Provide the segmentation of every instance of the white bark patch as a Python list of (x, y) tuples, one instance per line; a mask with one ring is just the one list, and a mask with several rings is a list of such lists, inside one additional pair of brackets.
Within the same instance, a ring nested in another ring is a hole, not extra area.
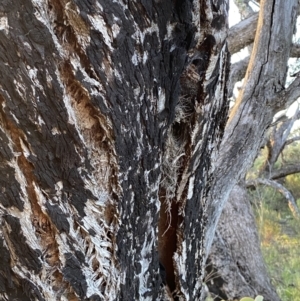
[(4, 16), (0, 18), (0, 31), (4, 31), (6, 35), (7, 34), (9, 33), (9, 29), (8, 20), (6, 16)]
[(192, 176), (191, 178), (190, 176), (188, 190), (188, 194), (187, 199), (192, 199), (193, 195), (194, 188), (194, 184), (195, 176)]
[[(6, 208), (6, 212), (10, 215), (16, 217), (20, 222), (22, 233), (26, 239), (26, 244), (31, 248), (35, 250), (40, 250), (42, 254), (43, 248), (40, 243), (40, 240), (37, 236), (31, 220), (29, 217), (33, 214), (30, 202), (28, 202), (28, 197), (26, 188), (28, 184), (26, 179), (16, 160), (14, 160), (9, 163), (15, 170), (15, 178), (18, 182), (20, 184), (21, 190), (20, 198), (24, 201), (24, 209), (21, 213), (17, 208), (13, 207)], [(45, 262), (43, 265), (43, 269), (41, 273), (37, 275), (33, 274), (26, 266), (21, 264), (17, 262), (17, 257), (14, 255), (13, 250), (14, 249), (10, 241), (8, 236), (4, 234), (7, 245), (12, 257), (12, 264), (11, 266), (14, 273), (24, 279), (28, 278), (28, 275), (31, 275), (30, 280), (31, 281), (42, 289), (46, 296), (50, 296), (47, 300), (53, 301), (56, 300), (55, 297), (55, 293), (52, 289), (52, 287), (47, 281), (49, 277), (43, 278), (43, 275), (47, 274), (47, 269), (51, 268)], [(5, 226), (6, 231), (13, 231), (7, 223)]]
[(26, 87), (21, 84), (22, 83), (21, 79), (20, 81), (17, 81), (15, 78), (13, 82), (14, 84), (15, 90), (24, 101), (25, 101), (27, 95), (26, 94)]
[(29, 150), (27, 146), (26, 146), (24, 142), (20, 137), (19, 139), (21, 148), (22, 148), (23, 153), (26, 158), (31, 154), (32, 154), (31, 150)]
[[(90, 292), (91, 296), (92, 294), (91, 288), (95, 287), (99, 290), (101, 290), (101, 286), (106, 282), (105, 296), (105, 300), (114, 300), (116, 297), (116, 292), (118, 291), (121, 280), (119, 275), (121, 274), (119, 270), (114, 263), (116, 262), (115, 255), (112, 253), (113, 247), (112, 243), (108, 237), (107, 233), (111, 230), (113, 230), (103, 224), (99, 224), (99, 218), (94, 220), (89, 218), (90, 216), (84, 219), (84, 223), (87, 227), (92, 228), (97, 234), (97, 236), (89, 236), (85, 241), (86, 256), (89, 267), (90, 272), (88, 280), (91, 284)], [(98, 216), (92, 211), (94, 211), (91, 207), (91, 212), (94, 216)]]
[[(29, 204), (26, 200), (28, 197), (26, 188), (28, 184), (26, 180), (26, 178), (19, 166), (17, 160), (18, 162), (18, 160), (14, 158), (13, 160), (9, 162), (9, 164), (15, 171), (15, 178), (18, 182), (19, 183), (21, 192), (19, 196), (24, 203), (24, 211), (31, 212), (31, 208)], [(15, 208), (14, 210), (15, 210), (19, 211)]]
[[(181, 250), (180, 255), (177, 251), (174, 255), (173, 258), (173, 260), (176, 266), (176, 273), (178, 273), (177, 277), (183, 279), (183, 281), (187, 282), (187, 274), (186, 276), (187, 269), (185, 264), (187, 260), (187, 253), (186, 242), (187, 241), (183, 240), (180, 247)], [(189, 292), (182, 287), (181, 288), (181, 294), (182, 292), (186, 299), (187, 300), (191, 299), (190, 298)]]
[(195, 26), (195, 27), (197, 30), (195, 34), (195, 40), (198, 41), (197, 46), (194, 48), (198, 48), (199, 44), (200, 42), (201, 44), (200, 38), (201, 34), (200, 33), (201, 28), (200, 23), (201, 18), (200, 17), (200, 1), (198, 0), (194, 0), (193, 3), (192, 17), (193, 23)]
[[(38, 87), (40, 90), (44, 92), (44, 88), (40, 83), (37, 78), (37, 74), (38, 72), (37, 68), (33, 68), (35, 69), (30, 69), (28, 72), (29, 76), (31, 80), (34, 85), (34, 87)], [(33, 92), (35, 96), (35, 92), (34, 90), (36, 89), (33, 89)]]
[(60, 130), (56, 127), (53, 127), (51, 130), (52, 135), (57, 135), (61, 134)]
[[(148, 284), (150, 273), (148, 272), (152, 259), (149, 255), (152, 251), (154, 242), (155, 242), (156, 238), (156, 234), (154, 229), (152, 226), (152, 219), (150, 213), (146, 215), (147, 225), (147, 229), (150, 229), (151, 236), (151, 240), (150, 242), (144, 241), (143, 246), (143, 247), (140, 254), (141, 258), (140, 262), (141, 268), (141, 272), (137, 275), (136, 276), (139, 280), (139, 296), (145, 296), (144, 295), (145, 293), (149, 291)], [(143, 300), (148, 301), (152, 301), (152, 297), (148, 296), (147, 298), (143, 297)], [(148, 234), (148, 235), (144, 237), (149, 237), (149, 232)]]
[[(113, 24), (112, 26), (112, 30), (113, 38), (116, 38), (118, 35), (120, 31), (120, 27), (116, 24)], [(118, 22), (118, 18), (114, 18), (116, 22), (117, 20)]]
[(167, 35), (166, 39), (169, 40), (172, 38), (174, 29), (175, 29), (176, 25), (176, 23), (172, 23), (168, 22), (167, 27)]
[(134, 65), (137, 66), (139, 61), (137, 53), (135, 52), (132, 57), (131, 60)]
[(158, 113), (161, 113), (165, 108), (165, 102), (166, 100), (165, 95), (165, 91), (164, 91), (159, 87), (158, 91), (158, 95), (157, 108)]
[(90, 14), (88, 17), (91, 23), (95, 30), (96, 30), (102, 34), (104, 43), (106, 44), (111, 52), (113, 52), (114, 49), (112, 45), (112, 40), (108, 33), (107, 26), (107, 24), (101, 15), (102, 14), (96, 14), (92, 16)]
[[(145, 37), (147, 34), (152, 35), (154, 33), (158, 34), (156, 35), (159, 37), (159, 29), (157, 24), (153, 22), (152, 21), (151, 26), (147, 27), (144, 31), (142, 31), (139, 29), (137, 29), (135, 33), (132, 36), (135, 40), (141, 44), (145, 43), (144, 42)], [(161, 44), (155, 45), (160, 48)], [(158, 42), (159, 41), (161, 40), (158, 38)]]
[(48, 1), (35, 0), (31, 0), (34, 5), (35, 9), (35, 17), (43, 24), (48, 28), (50, 33), (52, 37), (52, 41), (53, 41), (56, 47), (56, 48), (62, 56), (63, 57), (67, 57), (69, 51), (65, 51), (62, 46), (61, 46), (55, 33), (54, 32), (54, 27), (55, 16), (50, 14), (48, 10)]
[(38, 123), (41, 127), (44, 123), (45, 125), (45, 123), (41, 116), (39, 114), (38, 119)]
[[(12, 116), (16, 123), (17, 124), (19, 124), (19, 121), (15, 115), (15, 113), (14, 115), (11, 111), (10, 113), (11, 115)], [(5, 106), (6, 105), (2, 106), (5, 107)]]

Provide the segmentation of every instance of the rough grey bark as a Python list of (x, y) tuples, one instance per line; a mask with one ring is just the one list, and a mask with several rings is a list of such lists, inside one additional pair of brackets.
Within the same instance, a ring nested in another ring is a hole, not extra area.
[(228, 37), (228, 45), (230, 53), (235, 53), (239, 51), (245, 47), (253, 43), (255, 36), (257, 25), (258, 17), (258, 13), (255, 13), (246, 19), (240, 22), (234, 26), (230, 28), (229, 34)]
[(255, 219), (245, 187), (236, 185), (232, 191), (222, 213), (218, 226), (206, 268), (207, 273), (206, 280), (209, 290), (216, 301), (225, 300), (239, 300), (243, 296), (253, 296), (262, 295), (266, 301), (279, 301), (280, 299), (271, 284), (268, 276), (262, 255), (260, 251), (260, 242), (258, 237)]
[[(230, 53), (232, 54), (236, 53), (246, 47), (250, 48), (254, 40), (257, 26), (258, 17), (258, 13), (254, 13), (234, 26), (230, 28), (227, 40)], [(246, 73), (250, 58), (250, 56), (247, 56), (240, 61), (231, 65), (230, 72), (230, 80), (229, 84), (228, 91), (229, 96), (232, 96), (232, 93), (235, 83), (243, 79)], [(290, 57), (300, 57), (300, 46), (293, 43), (291, 47), (290, 53)]]
[(239, 178), (243, 177), (253, 161), (261, 145), (266, 129), (270, 125), (275, 113), (290, 104), (290, 98), (283, 100), (283, 96), (292, 95), (298, 98), (299, 89), (295, 89), (298, 83), (299, 77), (286, 89), (284, 88), (286, 76), (286, 67), (290, 52), (293, 30), (295, 24), (298, 1), (267, 0), (260, 3), (261, 7), (256, 35), (250, 60), (245, 79), (245, 83), (230, 114), (220, 148), (214, 161), (214, 175), (209, 196), (209, 205), (207, 215), (211, 217), (207, 223), (206, 241), (207, 247), (211, 244), (215, 227), (215, 222), (220, 216), (222, 207), (219, 203), (224, 203), (233, 187)]
[[(222, 298), (226, 300), (239, 299), (243, 296), (248, 295), (254, 296), (258, 294), (263, 295), (265, 300), (280, 300), (271, 284), (264, 268), (263, 259), (261, 255), (256, 227), (251, 227), (251, 223), (255, 224), (255, 220), (249, 212), (251, 211), (250, 205), (245, 188), (236, 186), (231, 193), (220, 220), (208, 260), (206, 271), (207, 282), (209, 289), (215, 300)], [(275, 181), (275, 180), (300, 171), (298, 162), (275, 169), (275, 164), (284, 147), (291, 141), (291, 143), (298, 140), (288, 139), (290, 132), (295, 120), (299, 118), (299, 113), (297, 110), (293, 117), (288, 118), (284, 115), (280, 116), (271, 124), (265, 139), (268, 153), (265, 163), (259, 173), (259, 177), (252, 180), (248, 180), (244, 186), (254, 188), (258, 185), (266, 185), (272, 187), (282, 194), (287, 201), (290, 209), (295, 218), (299, 218), (300, 212), (293, 196), (291, 192), (281, 184)]]
[(0, 90), (1, 116), (0, 120), (1, 154), (0, 180), (1, 184), (0, 204), (0, 291), (3, 299), (48, 300), (199, 300), (206, 251), (204, 241), (207, 205), (203, 201), (210, 188), (209, 181), (212, 175), (212, 150), (218, 148), (227, 117), (226, 86), (229, 60), (225, 40), (227, 29), (227, 1), (194, 0), (190, 1), (164, 1), (50, 0), (46, 1), (30, 0), (18, 1), (2, 0), (0, 4)]

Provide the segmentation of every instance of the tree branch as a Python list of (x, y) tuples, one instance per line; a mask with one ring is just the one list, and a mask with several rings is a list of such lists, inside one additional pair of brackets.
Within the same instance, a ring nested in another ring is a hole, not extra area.
[(253, 42), (255, 37), (258, 19), (258, 13), (255, 13), (248, 18), (240, 22), (234, 26), (230, 28), (228, 37), (227, 42), (228, 40), (228, 47), (231, 54), (235, 53), (242, 49)]
[(232, 64), (231, 67), (228, 86), (228, 96), (230, 97), (232, 96), (235, 83), (243, 79), (245, 75), (249, 61), (250, 57), (249, 56), (245, 58), (236, 63)]
[(275, 122), (275, 126), (272, 128), (266, 145), (268, 149), (268, 155), (265, 163), (263, 167), (262, 172), (266, 174), (269, 174), (278, 158), (281, 153), (286, 145), (286, 142), (291, 131), (295, 121), (298, 119), (299, 111), (299, 106), (295, 114), (291, 118), (287, 118), (287, 116), (282, 116)]
[[(298, 0), (269, 0), (267, 1), (262, 1), (259, 15), (259, 19), (253, 49), (245, 78), (245, 82), (231, 111), (227, 122), (221, 144), (216, 153), (214, 164), (214, 171), (212, 183), (212, 188), (209, 193), (208, 198), (212, 200), (212, 205), (207, 211), (209, 215), (216, 219), (218, 219), (221, 212), (220, 208), (225, 202), (232, 188), (244, 175), (254, 160), (261, 145), (265, 131), (272, 121), (275, 110), (274, 98), (285, 84), (287, 64), (289, 56), (298, 3)], [(212, 233), (208, 231), (204, 242), (210, 245)], [(207, 227), (211, 227), (211, 221), (208, 221)]]
[(300, 173), (300, 164), (291, 164), (293, 165), (284, 166), (284, 167), (277, 170), (273, 170), (271, 173), (270, 178), (274, 180), (285, 177), (292, 174), (299, 173)]
[(260, 185), (264, 185), (272, 187), (282, 194), (287, 200), (288, 201), (288, 205), (294, 217), (298, 219), (300, 218), (300, 212), (295, 200), (291, 192), (286, 188), (282, 185), (277, 182), (276, 181), (263, 178), (257, 178), (257, 179), (249, 181), (246, 182), (246, 186), (247, 188)]
[(290, 57), (300, 57), (300, 45), (298, 44), (293, 44), (291, 50)]
[[(258, 19), (258, 13), (255, 13), (248, 18), (231, 27), (229, 31), (228, 40), (227, 38), (228, 43), (228, 47), (231, 54), (235, 53), (239, 51), (245, 47), (253, 43), (255, 37)], [(292, 44), (290, 55), (290, 57), (300, 57), (300, 44)]]
[(300, 141), (300, 136), (295, 136), (297, 137), (294, 137), (286, 141), (285, 146), (289, 145), (297, 141)]
[(275, 106), (275, 113), (288, 108), (288, 107), (300, 97), (300, 91), (299, 87), (300, 83), (300, 74), (298, 73), (295, 79), (289, 86), (289, 87), (285, 89), (278, 93), (277, 94), (273, 100), (276, 105)]

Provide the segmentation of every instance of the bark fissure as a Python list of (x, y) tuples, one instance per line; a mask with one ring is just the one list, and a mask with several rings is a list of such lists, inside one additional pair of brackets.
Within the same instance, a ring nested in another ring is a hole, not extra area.
[[(219, 27), (213, 29), (205, 27), (209, 24), (210, 9), (216, 13), (215, 18), (219, 15), (226, 14), (226, 6), (224, 7), (207, 8), (207, 18), (209, 22), (202, 21), (205, 26), (201, 28), (204, 41), (197, 46), (195, 58), (183, 73), (181, 80), (181, 95), (175, 110), (174, 122), (168, 132), (169, 141), (166, 145), (164, 156), (168, 158), (165, 169), (163, 164), (163, 173), (168, 175), (169, 166), (173, 166), (172, 172), (177, 171), (171, 178), (172, 182), (163, 182), (161, 186), (162, 191), (169, 191), (168, 195), (163, 192), (162, 207), (167, 209), (171, 217), (165, 221), (163, 229), (167, 229), (165, 234), (172, 234), (170, 241), (177, 241), (176, 250), (162, 250), (162, 255), (173, 253), (173, 267), (169, 268), (169, 273), (173, 273), (174, 268), (176, 289), (173, 293), (174, 300), (187, 300), (192, 296), (197, 301), (200, 297), (202, 283), (194, 280), (203, 278), (203, 272), (201, 268), (203, 257), (203, 237), (197, 234), (205, 231), (206, 199), (209, 189), (208, 184), (210, 180), (209, 170), (213, 167), (210, 159), (212, 144), (217, 147), (219, 138), (221, 138), (226, 118), (224, 114), (227, 110), (227, 104), (221, 101), (226, 98), (225, 84), (227, 79), (228, 55), (226, 45), (221, 51), (220, 56), (215, 56), (215, 50)], [(191, 258), (197, 258), (196, 262), (188, 260), (187, 253), (190, 247), (193, 254)], [(206, 128), (207, 121), (218, 120), (218, 123)], [(168, 240), (161, 231), (161, 241), (165, 244)], [(174, 219), (177, 221), (177, 228), (167, 222)], [(179, 146), (175, 153), (171, 152), (177, 142)], [(217, 82), (222, 84), (215, 90)], [(174, 206), (176, 212), (174, 217), (172, 215)], [(174, 286), (172, 274), (171, 286)], [(173, 235), (175, 229), (177, 237)], [(168, 257), (168, 265), (171, 261)], [(165, 213), (160, 217), (168, 215)], [(223, 117), (217, 119), (219, 115)]]

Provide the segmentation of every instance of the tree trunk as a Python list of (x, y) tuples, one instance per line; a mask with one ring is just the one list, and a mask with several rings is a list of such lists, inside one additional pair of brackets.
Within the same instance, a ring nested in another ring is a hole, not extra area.
[(207, 227), (205, 245), (208, 250), (212, 242), (216, 224), (224, 204), (234, 186), (240, 178), (244, 178), (247, 170), (254, 160), (263, 140), (266, 129), (270, 125), (275, 113), (287, 107), (299, 97), (300, 92), (298, 88), (300, 77), (296, 78), (288, 88), (284, 88), (286, 77), (286, 67), (290, 52), (293, 30), (295, 24), (298, 1), (266, 0), (261, 2), (258, 26), (251, 56), (245, 79), (245, 83), (230, 113), (220, 147), (213, 161), (214, 172), (208, 197), (208, 209), (206, 213), (209, 217)]
[[(1, 154), (1, 230), (0, 289), (5, 299), (41, 300), (200, 300), (204, 265), (222, 208), (232, 188), (249, 166), (258, 148), (259, 142), (275, 110), (282, 106), (282, 98), (291, 90), (283, 91), (283, 77), (270, 72), (286, 66), (294, 21), (297, 0), (266, 0), (266, 11), (261, 18), (269, 30), (258, 32), (258, 48), (254, 48), (258, 66), (251, 69), (248, 86), (231, 116), (222, 139), (227, 117), (228, 52), (226, 42), (228, 1), (202, 0), (129, 1), (85, 0), (11, 1), (5, 0), (0, 2), (0, 84), (1, 116), (0, 120)], [(233, 163), (232, 158), (237, 153), (242, 155)], [(284, 32), (283, 39), (277, 39), (278, 32)], [(287, 45), (282, 54), (279, 45)], [(258, 109), (260, 99), (266, 99)], [(276, 95), (280, 98), (271, 105)]]
[(207, 182), (211, 175), (211, 152), (218, 147), (227, 115), (226, 90), (228, 63), (225, 41), (227, 26), (227, 5), (225, 1), (113, 1), (50, 0), (46, 1), (27, 0), (14, 2), (3, 0), (0, 4), (0, 62), (1, 66), (0, 87), (1, 112), (0, 133), (2, 142), (0, 175), (1, 187), (0, 291), (4, 299), (41, 300), (174, 300), (200, 300), (205, 248), (203, 244), (205, 217), (201, 201), (210, 188)]
[[(268, 86), (276, 76), (275, 67), (280, 70), (277, 74), (277, 82), (285, 83), (286, 67), (278, 68), (281, 64), (286, 64), (286, 58), (282, 60), (282, 54), (286, 50), (278, 51), (279, 44), (291, 48), (291, 42), (282, 42), (286, 37), (282, 36), (289, 26), (284, 24), (280, 25), (281, 21), (280, 8), (284, 9), (290, 4), (277, 1), (262, 1), (257, 32), (250, 64), (247, 73), (244, 86), (232, 111), (230, 120), (227, 125), (225, 137), (222, 143), (220, 154), (225, 155), (228, 149), (227, 160), (234, 166), (246, 166), (245, 162), (237, 163), (242, 157), (246, 160), (251, 160), (251, 164), (261, 144), (263, 136), (259, 136), (261, 129), (269, 127), (276, 110), (276, 104), (280, 99), (281, 92), (276, 92), (276, 85)], [(209, 258), (206, 273), (206, 279), (210, 292), (215, 296), (215, 300), (228, 300), (239, 299), (246, 295), (254, 297), (258, 294), (262, 294), (266, 300), (280, 300), (270, 282), (264, 266), (264, 262), (260, 250), (250, 206), (247, 202), (246, 192), (240, 187), (236, 187), (230, 194), (229, 203), (225, 206)], [(257, 19), (257, 14), (230, 29), (228, 40), (230, 50), (234, 52), (253, 41)], [(230, 168), (230, 176), (226, 178), (224, 158), (219, 157), (220, 167), (218, 173), (223, 179), (224, 186), (228, 189), (228, 183), (235, 183), (233, 176), (245, 173), (239, 167), (234, 171)], [(231, 69), (229, 91), (231, 95), (236, 78), (243, 79), (240, 75), (249, 63), (249, 59), (245, 58)], [(274, 26), (274, 31), (278, 31), (277, 39), (282, 41), (276, 46), (277, 41), (272, 41), (272, 36), (267, 34), (268, 30)], [(249, 142), (253, 147), (252, 160), (250, 153), (245, 154), (245, 148), (249, 147)], [(280, 105), (291, 104), (296, 98), (287, 98)], [(218, 187), (216, 194), (222, 196), (222, 186)], [(267, 105), (268, 98), (273, 94), (272, 101)], [(272, 50), (265, 50), (273, 44)], [(272, 15), (272, 23), (267, 19)], [(265, 43), (268, 39), (270, 42), (268, 47)], [(290, 20), (286, 14), (286, 23)], [(282, 31), (277, 29), (283, 25)], [(281, 56), (277, 62), (277, 55)], [(283, 86), (280, 90), (285, 91)], [(291, 30), (288, 36), (291, 37)]]
[(260, 249), (260, 242), (257, 233), (256, 223), (245, 187), (236, 185), (233, 189), (222, 213), (207, 263), (206, 272), (206, 282), (209, 289), (216, 301), (241, 299), (244, 296), (253, 296), (262, 295), (266, 301), (279, 301), (280, 299), (271, 284), (264, 263)]

